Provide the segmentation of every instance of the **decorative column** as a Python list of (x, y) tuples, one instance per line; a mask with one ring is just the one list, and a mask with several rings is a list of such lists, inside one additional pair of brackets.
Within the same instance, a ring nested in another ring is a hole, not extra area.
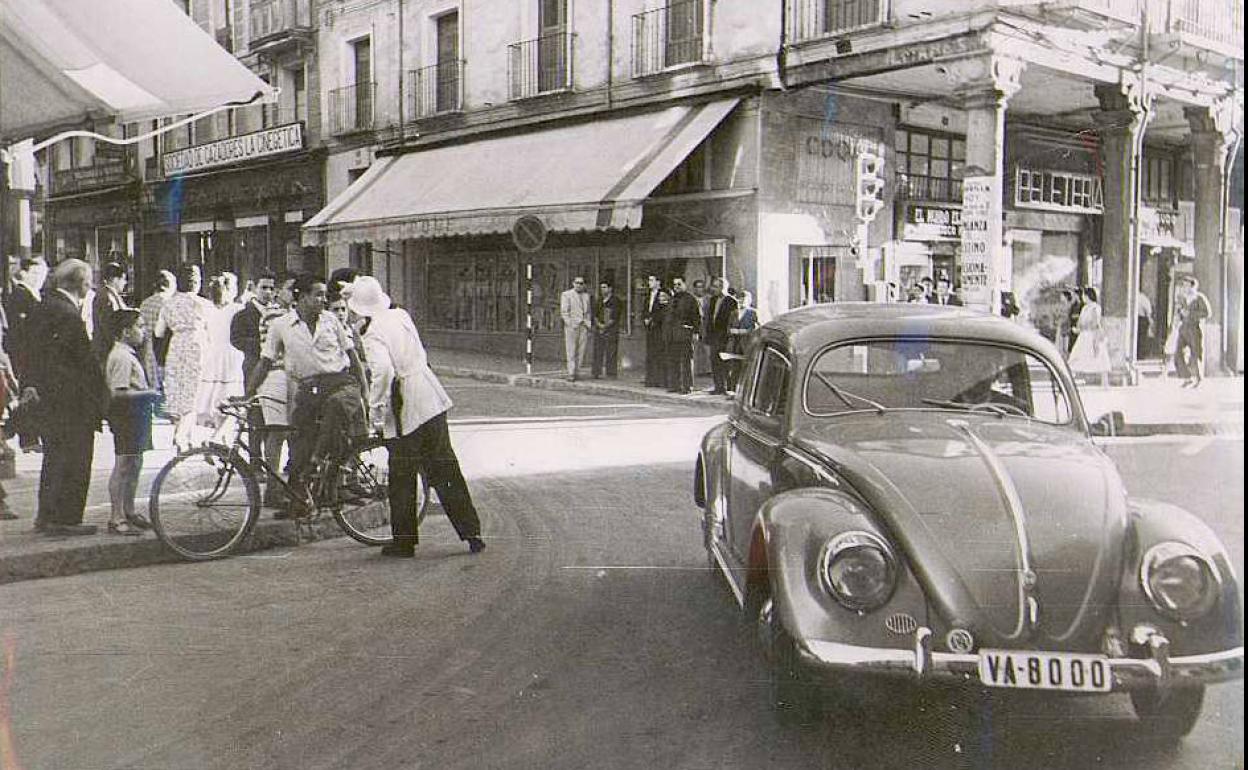
[(999, 289), (1009, 288), (1012, 276), (1005, 275), (1002, 230), (1003, 214), (1005, 117), (1008, 100), (1018, 91), (1025, 64), (1016, 59), (990, 54), (960, 60), (943, 65), (944, 73), (954, 85), (954, 96), (967, 115), (966, 159), (963, 182), (962, 240), (958, 261), (964, 300), (968, 305), (989, 309), (995, 308)]
[(1120, 84), (1101, 84), (1094, 87), (1101, 108), (1095, 115), (1100, 142), (1100, 169), (1104, 187), (1101, 246), (1102, 274), (1100, 298), (1113, 368), (1132, 382), (1135, 378), (1136, 295), (1139, 283), (1139, 211), (1142, 149), (1145, 129), (1151, 114), (1152, 97), (1134, 75), (1125, 72)]
[(1200, 283), (1200, 289), (1209, 300), (1212, 314), (1205, 328), (1205, 363), (1208, 371), (1215, 371), (1224, 363), (1223, 359), (1228, 347), (1224, 332), (1227, 328), (1229, 300), (1227, 289), (1227, 258), (1223, 236), (1226, 225), (1227, 165), (1228, 151), (1235, 137), (1234, 124), (1235, 110), (1233, 100), (1227, 97), (1206, 108), (1185, 108), (1185, 115), (1191, 128), (1191, 143), (1194, 165), (1194, 195), (1195, 199), (1194, 232), (1195, 259), (1194, 272)]

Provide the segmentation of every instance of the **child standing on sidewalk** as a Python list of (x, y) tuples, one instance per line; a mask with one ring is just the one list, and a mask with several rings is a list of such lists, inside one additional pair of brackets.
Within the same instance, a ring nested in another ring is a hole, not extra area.
[(106, 377), (112, 396), (107, 419), (114, 437), (115, 463), (109, 482), (111, 510), (108, 531), (113, 534), (136, 536), (150, 526), (146, 519), (135, 515), (135, 498), (143, 461), (143, 452), (152, 448), (152, 406), (160, 396), (150, 387), (139, 354), (145, 339), (145, 331), (139, 310), (123, 309), (114, 312), (112, 333), (113, 342), (106, 363)]

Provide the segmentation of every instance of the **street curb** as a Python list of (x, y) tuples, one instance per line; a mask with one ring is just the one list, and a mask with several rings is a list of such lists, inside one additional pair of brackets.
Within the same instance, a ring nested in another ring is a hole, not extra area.
[(462, 367), (435, 365), (431, 369), (439, 376), (467, 378), (479, 381), (550, 391), (570, 391), (642, 401), (685, 406), (723, 413), (730, 409), (731, 402), (724, 400), (712, 400), (695, 398), (662, 392), (653, 392), (599, 382), (572, 381), (535, 375), (513, 374)]
[[(59, 546), (71, 538), (55, 539), (31, 532), (29, 536), (38, 540), (38, 548), (32, 552), (0, 555), (0, 585), (44, 578), (68, 576), (90, 572), (174, 563), (192, 564), (170, 551), (153, 535), (146, 535), (142, 538), (120, 538), (106, 534), (71, 539), (88, 541), (67, 548)], [(291, 547), (347, 536), (331, 515), (322, 515), (305, 524), (288, 521), (273, 521), (265, 511), (248, 537), (232, 555), (234, 556), (285, 547)], [(430, 514), (435, 506), (441, 507), (436, 501), (430, 501)], [(108, 537), (108, 541), (100, 542), (100, 537)]]

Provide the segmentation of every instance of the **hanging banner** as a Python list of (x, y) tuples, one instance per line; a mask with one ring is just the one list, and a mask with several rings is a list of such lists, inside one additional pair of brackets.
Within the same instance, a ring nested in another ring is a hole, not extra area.
[(1001, 247), (1001, 216), (1000, 195), (993, 176), (974, 176), (963, 179), (963, 205), (961, 213), (961, 230), (960, 279), (964, 304), (987, 307), (992, 305), (992, 291), (996, 284), (995, 279), (999, 266)]

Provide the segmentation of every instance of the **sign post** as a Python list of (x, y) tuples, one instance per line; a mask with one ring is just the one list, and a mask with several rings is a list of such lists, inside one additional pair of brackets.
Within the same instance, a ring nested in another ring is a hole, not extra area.
[[(544, 245), (547, 235), (547, 230), (543, 221), (535, 216), (527, 215), (517, 219), (511, 228), (513, 243), (522, 254), (529, 254), (540, 250)], [(534, 330), (533, 325), (533, 265), (531, 260), (527, 260), (525, 265), (526, 285), (526, 330), (525, 373), (532, 375)]]

